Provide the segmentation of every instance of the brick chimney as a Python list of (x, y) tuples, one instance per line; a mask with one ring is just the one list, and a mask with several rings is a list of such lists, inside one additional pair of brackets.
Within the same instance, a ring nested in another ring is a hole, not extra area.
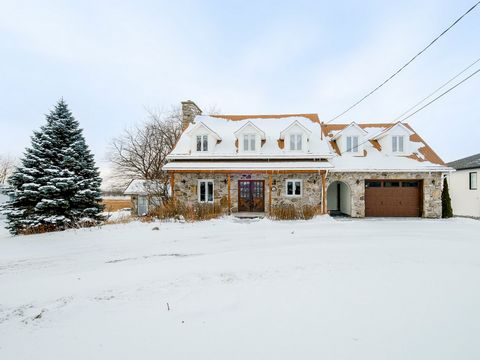
[(190, 100), (186, 100), (188, 101), (183, 101), (181, 102), (182, 108), (182, 121), (183, 129), (186, 129), (190, 123), (193, 123), (195, 116), (200, 115), (202, 114), (202, 110), (192, 101)]

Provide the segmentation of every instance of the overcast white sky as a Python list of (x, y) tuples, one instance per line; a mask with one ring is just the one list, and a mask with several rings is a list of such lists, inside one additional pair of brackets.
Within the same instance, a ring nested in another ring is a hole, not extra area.
[[(343, 110), (382, 81), (423, 47), (477, 0), (425, 1), (166, 1), (0, 1), (0, 152), (20, 156), (34, 130), (44, 122), (44, 116), (62, 95), (84, 129), (86, 138), (102, 168), (108, 165), (104, 162), (108, 142), (125, 128), (145, 118), (145, 107), (167, 108), (189, 98), (205, 109), (215, 104), (222, 112), (243, 114), (317, 112), (322, 120), (327, 120)], [(480, 56), (480, 8), (477, 8), (399, 76), (357, 108), (341, 118), (340, 122), (389, 122)], [(448, 161), (480, 152), (480, 74), (408, 121), (444, 159)]]

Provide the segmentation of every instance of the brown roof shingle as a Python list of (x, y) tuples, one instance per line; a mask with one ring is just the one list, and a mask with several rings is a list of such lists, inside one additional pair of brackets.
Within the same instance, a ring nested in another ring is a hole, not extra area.
[[(420, 162), (424, 161), (428, 161), (435, 164), (441, 165), (445, 165), (444, 161), (436, 154), (433, 150), (415, 131), (408, 123), (401, 123), (414, 133), (410, 137), (410, 141), (415, 142), (419, 142), (423, 144), (423, 146), (419, 148), (419, 152), (424, 156), (424, 160), (416, 155), (414, 154), (410, 155), (409, 157)], [(332, 131), (340, 131), (351, 124), (321, 124), (322, 132), (326, 139), (333, 136)], [(358, 125), (362, 128), (370, 128), (374, 127), (383, 128), (387, 129), (395, 125), (391, 123), (363, 123)], [(380, 144), (376, 140), (370, 141), (377, 150), (381, 151)], [(333, 146), (334, 150), (338, 153), (338, 147)]]

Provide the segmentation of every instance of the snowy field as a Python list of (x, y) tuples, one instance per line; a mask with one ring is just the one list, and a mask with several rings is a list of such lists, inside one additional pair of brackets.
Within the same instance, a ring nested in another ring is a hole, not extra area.
[(463, 219), (441, 220), (338, 220), (322, 217), (311, 221), (277, 222), (261, 220), (248, 223), (228, 218), (192, 224), (171, 223), (111, 225), (102, 228), (14, 238), (0, 229), (0, 359), (276, 359), (436, 359), (480, 359), (480, 221)]

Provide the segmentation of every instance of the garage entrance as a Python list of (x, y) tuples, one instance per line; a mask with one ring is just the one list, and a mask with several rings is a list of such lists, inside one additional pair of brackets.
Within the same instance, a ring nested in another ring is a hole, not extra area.
[(422, 181), (416, 180), (365, 180), (365, 216), (370, 217), (419, 217), (422, 213), (421, 203)]

